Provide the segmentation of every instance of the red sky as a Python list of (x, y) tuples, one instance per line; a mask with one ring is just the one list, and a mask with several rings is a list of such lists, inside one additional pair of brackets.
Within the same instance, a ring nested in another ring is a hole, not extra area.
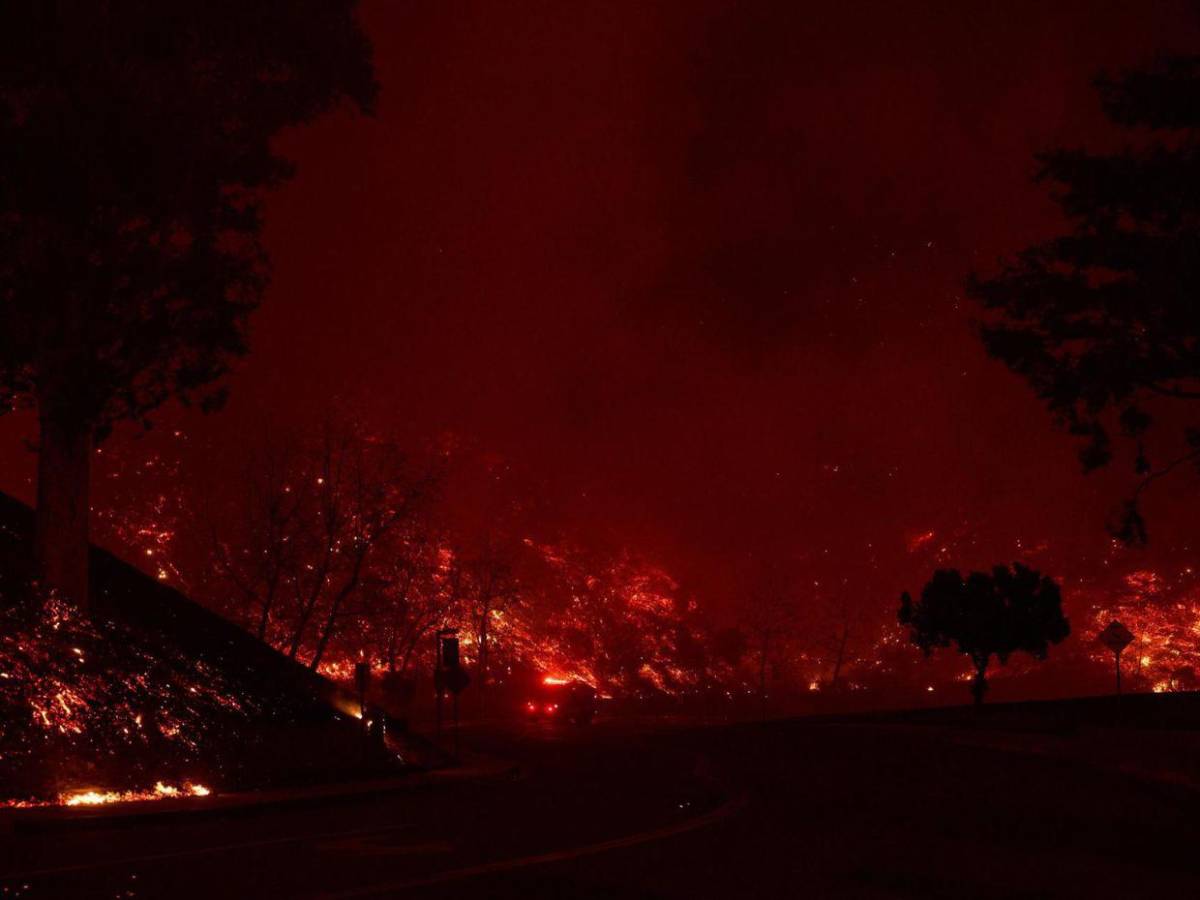
[[(267, 410), (284, 421), (349, 400), (375, 421), (419, 435), (453, 432), (503, 457), (554, 511), (553, 522), (590, 539), (617, 540), (657, 557), (714, 605), (735, 603), (739, 573), (777, 552), (804, 559), (816, 578), (846, 572), (888, 604), (913, 575), (900, 560), (911, 537), (932, 530), (963, 567), (1010, 560), (1048, 540), (1051, 575), (1107, 548), (1103, 516), (1128, 481), (1123, 472), (1083, 478), (1071, 444), (1014, 376), (986, 359), (969, 329), (973, 308), (961, 298), (963, 276), (1054, 227), (1054, 207), (1030, 181), (1037, 148), (1105, 139), (1090, 79), (1099, 69), (1138, 63), (1159, 50), (1194, 47), (1200, 33), (1189, 3), (423, 3), (365, 2), (383, 92), (375, 120), (336, 115), (281, 140), (299, 175), (269, 201), (266, 240), (276, 272), (226, 412), (179, 418), (193, 446), (227, 448)], [(24, 451), (13, 451), (3, 484), (20, 491), (30, 466)], [(868, 554), (885, 561), (876, 577), (860, 578)], [(1151, 514), (1172, 522), (1178, 513), (1160, 499)], [(206, 466), (207, 449), (187, 465)]]

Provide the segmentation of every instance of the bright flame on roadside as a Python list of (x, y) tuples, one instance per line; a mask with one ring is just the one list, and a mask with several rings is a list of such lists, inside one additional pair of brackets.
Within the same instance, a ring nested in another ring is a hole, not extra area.
[(124, 802), (151, 800), (185, 796), (202, 797), (211, 795), (211, 790), (202, 784), (185, 783), (181, 786), (167, 785), (160, 781), (156, 783), (152, 790), (142, 791), (107, 791), (91, 789), (60, 795), (59, 804), (71, 807), (103, 805)]
[(115, 792), (84, 791), (65, 797), (63, 802), (66, 806), (95, 805), (116, 802), (122, 799), (123, 795)]
[(548, 676), (544, 676), (543, 683), (547, 685), (562, 685), (567, 684), (571, 680), (555, 676)]

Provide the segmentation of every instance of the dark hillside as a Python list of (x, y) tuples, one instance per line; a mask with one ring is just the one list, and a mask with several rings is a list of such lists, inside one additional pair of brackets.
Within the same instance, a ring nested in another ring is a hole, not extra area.
[(396, 764), (382, 749), (367, 750), (359, 724), (333, 684), (256, 640), (243, 630), (104, 551), (92, 550), (93, 611), (87, 617), (54, 598), (30, 596), (31, 510), (8, 497), (0, 496), (0, 791), (0, 797), (51, 799), (82, 790), (147, 791), (160, 782), (169, 788), (198, 783), (218, 789), (246, 788), (375, 773)]

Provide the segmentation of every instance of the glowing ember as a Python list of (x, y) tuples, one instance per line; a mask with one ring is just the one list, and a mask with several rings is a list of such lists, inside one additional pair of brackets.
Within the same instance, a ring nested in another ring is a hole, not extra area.
[(141, 791), (110, 791), (95, 789), (90, 789), (59, 795), (58, 804), (70, 807), (104, 805), (117, 803), (155, 800), (185, 796), (202, 797), (211, 795), (211, 789), (199, 784), (186, 783), (179, 787), (157, 782), (153, 789)]
[[(1091, 604), (1090, 615), (1093, 631), (1097, 634), (1112, 618), (1119, 618), (1134, 635), (1134, 642), (1127, 651), (1126, 674), (1135, 686), (1148, 687), (1155, 692), (1195, 689), (1196, 671), (1200, 666), (1200, 587), (1192, 570), (1185, 570), (1173, 578), (1151, 570), (1137, 570), (1126, 575), (1119, 590)], [(1102, 664), (1111, 665), (1111, 653), (1104, 646), (1096, 645), (1090, 648), (1092, 658)]]

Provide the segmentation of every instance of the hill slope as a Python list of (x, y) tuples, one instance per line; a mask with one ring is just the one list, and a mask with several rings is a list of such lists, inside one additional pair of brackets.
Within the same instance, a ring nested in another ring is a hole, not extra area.
[(87, 788), (119, 791), (144, 790), (157, 783), (211, 785), (219, 789), (242, 788), (380, 772), (394, 762), (381, 749), (369, 750), (363, 743), (359, 721), (336, 709), (337, 690), (331, 683), (260, 642), (241, 629), (101, 549), (93, 548), (91, 558), (93, 609), (86, 616), (57, 599), (33, 595), (29, 590), (32, 514), (28, 507), (0, 494), (0, 798), (56, 798)]

